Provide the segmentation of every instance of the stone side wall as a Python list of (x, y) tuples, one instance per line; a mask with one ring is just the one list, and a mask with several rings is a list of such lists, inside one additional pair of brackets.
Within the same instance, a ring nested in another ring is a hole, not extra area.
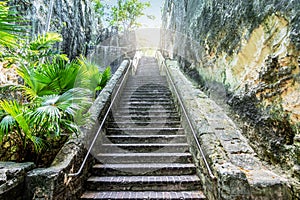
[[(231, 199), (275, 199), (282, 200), (299, 198), (299, 192), (297, 197), (292, 191), (294, 188), (290, 187), (290, 182), (285, 178), (270, 170), (259, 160), (246, 139), (232, 121), (216, 103), (211, 100), (202, 92), (193, 85), (183, 74), (180, 70), (178, 61), (165, 60), (158, 53), (158, 60), (160, 65), (164, 65), (169, 69), (170, 75), (168, 82), (173, 81), (190, 119), (194, 130), (213, 174), (217, 179), (211, 178), (206, 167), (200, 152), (196, 144), (190, 128), (180, 106), (177, 106), (181, 112), (183, 124), (185, 128), (189, 143), (191, 144), (190, 151), (192, 152), (198, 170), (198, 174), (201, 179), (204, 189), (208, 199)], [(170, 83), (171, 90), (175, 95), (175, 91)], [(161, 67), (162, 71), (165, 68)]]
[(237, 118), (242, 119), (241, 125), (244, 135), (251, 141), (251, 145), (255, 150), (259, 157), (264, 159), (273, 165), (277, 165), (292, 176), (300, 177), (300, 126), (299, 122), (300, 116), (300, 24), (300, 1), (288, 0), (284, 1), (278, 0), (270, 1), (258, 0), (254, 1), (230, 0), (221, 1), (215, 0), (180, 0), (176, 1), (166, 0), (163, 11), (163, 27), (169, 29), (162, 34), (162, 47), (165, 56), (175, 58), (180, 62), (182, 69), (202, 87), (217, 98), (224, 99), (235, 112)]
[[(100, 23), (94, 12), (91, 0), (53, 0), (54, 1), (49, 30), (50, 31), (61, 33), (63, 37), (63, 41), (59, 47), (61, 50), (71, 58), (73, 58), (81, 54), (86, 54), (88, 45), (92, 42), (96, 40), (96, 37), (101, 28)], [(38, 34), (45, 33), (47, 22), (51, 8), (50, 4), (52, 0), (36, 0), (31, 1), (17, 0), (13, 0), (9, 3), (14, 6), (15, 6), (28, 21), (31, 28), (30, 33), (33, 38)]]
[(87, 152), (87, 148), (90, 142), (87, 138), (93, 138), (93, 137), (99, 126), (99, 122), (107, 110), (111, 100), (111, 96), (115, 87), (120, 79), (124, 74), (129, 65), (130, 61), (124, 60), (117, 71), (110, 80), (106, 86), (101, 92), (90, 109), (90, 116), (92, 120), (96, 122), (91, 130), (88, 126), (83, 127), (82, 132), (79, 137), (75, 136), (67, 142), (58, 154), (52, 164), (49, 168), (40, 168), (32, 170), (27, 174), (26, 181), (26, 192), (27, 190), (26, 199), (35, 199), (64, 200), (69, 200), (78, 199), (84, 190), (84, 183), (87, 179), (88, 175), (88, 171), (94, 160), (91, 156), (80, 175), (75, 177), (68, 177), (67, 173), (76, 173), (80, 166)]
[(0, 162), (0, 199), (3, 200), (12, 200), (10, 199), (19, 200), (23, 200), (24, 194), (25, 189), (24, 191), (26, 173), (31, 170), (35, 167), (34, 163), (24, 163), (4, 162)]

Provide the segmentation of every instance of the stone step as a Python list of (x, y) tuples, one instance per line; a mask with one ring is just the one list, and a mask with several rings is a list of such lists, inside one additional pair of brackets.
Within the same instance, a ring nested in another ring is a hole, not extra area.
[(129, 105), (134, 106), (139, 106), (137, 107), (144, 106), (174, 106), (174, 103), (171, 101), (166, 102), (162, 102), (146, 101), (131, 101), (127, 102), (125, 101), (124, 103), (124, 101), (118, 105), (123, 106)]
[(134, 83), (135, 82), (127, 82), (127, 84), (128, 87), (125, 88), (138, 88), (142, 89), (146, 88), (150, 89), (154, 88), (153, 89), (159, 88), (157, 89), (167, 89), (167, 85), (168, 85), (167, 81), (157, 80), (159, 81), (142, 81)]
[(128, 98), (155, 98), (153, 99), (158, 98), (172, 98), (172, 94), (171, 93), (167, 94), (166, 93), (162, 94), (151, 94), (147, 93), (143, 94), (137, 94), (128, 92), (126, 93), (122, 93), (122, 96), (121, 97), (125, 99)]
[(107, 128), (107, 135), (121, 134), (134, 135), (173, 135), (180, 135), (184, 134), (183, 129), (184, 128), (150, 128), (146, 127), (148, 128)]
[(167, 83), (153, 83), (143, 82), (145, 83), (133, 84), (127, 84), (127, 86), (125, 90), (129, 90), (142, 91), (155, 91), (159, 92), (157, 91), (164, 92), (170, 92), (170, 91), (167, 86)]
[(127, 110), (128, 111), (123, 111), (117, 110), (117, 112), (114, 112), (113, 116), (117, 116), (130, 115), (143, 115), (156, 116), (162, 114), (175, 115), (179, 116), (177, 111), (175, 110), (163, 110), (165, 111), (157, 110), (151, 110), (153, 109), (150, 110), (146, 112), (142, 112), (138, 113), (140, 112), (131, 111)]
[(110, 117), (109, 121), (122, 121), (120, 120), (127, 121), (129, 120), (134, 121), (150, 121), (148, 120), (155, 121), (169, 120), (176, 121), (180, 121), (180, 119), (179, 115), (164, 113), (157, 113), (157, 115), (153, 115), (143, 113), (139, 114), (140, 113), (137, 113), (128, 115), (130, 114), (124, 115), (126, 114), (121, 115), (119, 114), (115, 114), (111, 117)]
[(112, 164), (113, 163), (117, 164), (124, 163), (165, 163), (174, 162), (185, 163), (189, 163), (193, 160), (190, 153), (131, 153), (125, 152), (127, 153), (101, 153), (97, 155), (97, 159), (103, 163), (108, 163)]
[(134, 102), (141, 103), (153, 103), (151, 104), (156, 103), (173, 103), (174, 105), (174, 102), (168, 98), (158, 98), (154, 99), (156, 98), (151, 99), (141, 98), (137, 99), (139, 98), (129, 98), (131, 99), (127, 98), (129, 99), (122, 99), (122, 102), (131, 103), (136, 103)]
[(128, 110), (132, 112), (133, 111), (145, 111), (149, 112), (152, 111), (156, 111), (160, 110), (162, 112), (167, 112), (168, 110), (172, 110), (176, 111), (176, 107), (173, 105), (142, 105), (121, 105), (118, 110), (119, 111), (127, 111), (128, 113)]
[(174, 128), (180, 128), (181, 126), (181, 122), (179, 121), (169, 121), (165, 120), (165, 122), (163, 121), (149, 121), (151, 120), (146, 121), (142, 121), (138, 120), (135, 121), (129, 120), (125, 121), (120, 121), (108, 122), (107, 125), (108, 127), (113, 128), (141, 128), (145, 127), (154, 128), (169, 128), (167, 127)]
[(167, 95), (171, 95), (171, 92), (168, 90), (155, 90), (143, 89), (131, 88), (127, 88), (122, 91), (122, 94), (130, 94), (134, 93), (136, 95), (142, 95), (147, 94), (145, 95), (149, 94), (162, 95), (166, 94)]
[(204, 200), (206, 199), (204, 194), (200, 191), (196, 190), (197, 191), (101, 191), (103, 192), (91, 191), (86, 192), (82, 195), (81, 199), (86, 200), (92, 199), (107, 200), (117, 200), (123, 199), (127, 200), (131, 199), (140, 200), (163, 200), (167, 199), (174, 200), (182, 200), (186, 199), (193, 200)]
[(103, 177), (98, 176), (94, 176), (90, 177), (87, 181), (87, 188), (90, 190), (104, 191), (108, 190), (135, 191), (147, 191), (151, 190), (155, 191), (166, 190), (164, 191), (185, 190), (192, 190), (201, 189), (200, 180), (198, 176), (194, 175), (181, 175), (179, 176), (101, 176)]
[(182, 143), (186, 142), (186, 136), (184, 135), (108, 135), (106, 136), (111, 142), (116, 143), (122, 144), (124, 143), (128, 144), (129, 143), (142, 143), (140, 142), (149, 143)]
[(149, 78), (150, 77), (141, 76), (137, 76), (132, 79), (128, 79), (127, 82), (126, 82), (128, 86), (135, 85), (148, 85), (152, 86), (158, 84), (167, 85), (168, 83), (166, 79), (164, 78), (166, 77), (153, 76), (153, 79)]
[(114, 176), (137, 175), (154, 175), (158, 176), (163, 175), (191, 175), (196, 173), (196, 168), (194, 164), (188, 163), (147, 163), (139, 164), (141, 163), (137, 163), (133, 164), (97, 164), (93, 166), (92, 174), (95, 176)]
[(186, 143), (169, 143), (165, 144), (161, 143), (152, 143), (148, 144), (144, 143), (122, 144), (118, 143), (110, 143), (108, 144), (102, 144), (100, 149), (99, 152), (104, 153), (122, 153), (126, 152), (139, 153), (156, 152), (160, 152), (167, 153), (167, 152), (174, 153), (178, 152), (179, 153), (188, 152), (190, 146)]
[(122, 98), (122, 101), (128, 102), (130, 101), (134, 101), (132, 102), (136, 101), (141, 102), (139, 101), (152, 102), (160, 102), (162, 101), (173, 102), (173, 100), (169, 98), (171, 97), (165, 96), (160, 97), (154, 96), (140, 97), (134, 96), (136, 97), (126, 97)]

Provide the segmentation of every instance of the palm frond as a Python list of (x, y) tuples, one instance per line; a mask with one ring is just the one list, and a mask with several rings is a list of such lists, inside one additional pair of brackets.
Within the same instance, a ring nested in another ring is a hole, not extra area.
[(42, 125), (45, 123), (49, 123), (54, 122), (59, 120), (61, 116), (59, 109), (54, 105), (45, 105), (47, 106), (42, 106), (37, 108), (32, 114), (31, 117), (33, 118), (33, 122), (38, 124)]
[(17, 122), (19, 127), (21, 128), (24, 133), (26, 137), (30, 138), (31, 137), (31, 133), (28, 119), (25, 117), (24, 112), (22, 109), (21, 105), (15, 101), (11, 101), (1, 100), (0, 103), (0, 108), (2, 109), (12, 117), (13, 117), (16, 122)]
[(60, 109), (69, 114), (72, 116), (74, 116), (76, 112), (87, 107), (88, 106), (90, 106), (92, 102), (91, 100), (92, 94), (90, 90), (81, 88), (75, 88), (71, 89), (61, 95), (57, 103), (57, 105)]
[(36, 40), (32, 41), (30, 44), (30, 49), (34, 51), (38, 51), (47, 50), (51, 48), (53, 44), (55, 44), (57, 42), (61, 42), (62, 40), (62, 36), (60, 34), (53, 32), (47, 32), (47, 33), (43, 35), (39, 35)]
[(35, 151), (39, 153), (44, 149), (46, 149), (47, 145), (46, 146), (46, 141), (39, 137), (35, 136), (32, 136), (29, 138), (32, 143), (34, 144), (35, 150)]
[(72, 133), (74, 133), (78, 134), (79, 132), (79, 128), (77, 124), (69, 120), (63, 119), (62, 119), (61, 123), (62, 123), (66, 130)]
[(99, 84), (97, 85), (101, 87), (101, 89), (103, 89), (111, 77), (111, 69), (109, 65), (104, 71), (102, 74), (101, 79), (100, 81), (99, 79)]
[(16, 123), (16, 122), (12, 116), (8, 115), (4, 117), (0, 122), (0, 142), (2, 142), (4, 136), (7, 135), (12, 128)]
[(4, 2), (0, 2), (0, 45), (9, 47), (13, 47), (17, 46), (17, 42), (16, 41), (21, 37), (17, 35), (17, 33), (24, 32), (26, 32), (25, 31), (24, 27), (16, 24), (19, 22), (21, 22), (20, 18), (16, 16), (14, 12), (11, 11), (7, 5), (7, 3), (5, 0)]
[(96, 64), (93, 63), (89, 61), (85, 58), (81, 56), (78, 60), (79, 64), (80, 64), (80, 68), (76, 82), (77, 83), (76, 86), (78, 87), (90, 89), (91, 91), (95, 91), (94, 90), (97, 86), (101, 77), (101, 74)]

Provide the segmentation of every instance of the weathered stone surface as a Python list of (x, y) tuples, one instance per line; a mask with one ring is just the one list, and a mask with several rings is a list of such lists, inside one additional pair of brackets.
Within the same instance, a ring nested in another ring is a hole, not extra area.
[[(178, 60), (183, 71), (200, 84), (207, 94), (230, 105), (237, 115), (237, 119), (242, 119), (240, 126), (244, 136), (248, 138), (252, 146), (259, 157), (274, 165), (280, 166), (284, 172), (300, 179), (296, 169), (300, 162), (300, 147), (297, 143), (297, 134), (299, 130), (300, 108), (300, 86), (299, 82), (300, 64), (300, 13), (300, 2), (293, 0), (282, 1), (278, 0), (270, 1), (258, 0), (254, 1), (228, 0), (223, 1), (211, 0), (205, 0), (201, 1), (195, 0), (188, 1), (184, 0), (173, 1), (167, 0), (163, 10), (163, 27), (167, 29), (164, 33), (162, 39), (162, 48), (165, 56)], [(222, 128), (222, 121), (218, 120), (210, 123)], [(215, 115), (209, 104), (202, 107)]]
[[(31, 27), (31, 36), (34, 37), (38, 34), (41, 34), (45, 32), (47, 28), (47, 22), (50, 16), (49, 31), (53, 31), (61, 33), (64, 41), (61, 43), (59, 48), (71, 58), (73, 58), (81, 54), (86, 54), (88, 45), (91, 45), (91, 42), (96, 40), (97, 34), (100, 30), (98, 19), (95, 14), (92, 6), (92, 2), (88, 0), (40, 0), (28, 1), (14, 0), (9, 3), (13, 5), (24, 14), (26, 19), (29, 20)], [(51, 15), (51, 2), (53, 2), (52, 15)]]
[(34, 164), (32, 163), (24, 163), (4, 162), (0, 162), (0, 199), (2, 200), (6, 200), (17, 199), (15, 200), (23, 199), (24, 194), (24, 190), (23, 190), (25, 179), (26, 173), (34, 168)]
[[(200, 152), (195, 146), (193, 137), (188, 130), (188, 141), (192, 144), (192, 152), (196, 160), (197, 166), (201, 169), (200, 176), (207, 195), (212, 199), (268, 199), (272, 198), (277, 199), (291, 199), (291, 189), (289, 186), (289, 181), (266, 168), (262, 162), (257, 158), (256, 154), (249, 144), (247, 140), (241, 133), (235, 125), (233, 121), (221, 111), (220, 107), (216, 105), (213, 101), (208, 98), (198, 97), (194, 94), (200, 92), (182, 73), (179, 68), (179, 64), (173, 61), (168, 61), (162, 62), (162, 56), (158, 54), (159, 63), (166, 65), (170, 72), (171, 77), (187, 111), (189, 117), (199, 140), (205, 156), (212, 171), (216, 178), (216, 182), (211, 180), (208, 174)], [(212, 114), (217, 110), (215, 119)], [(186, 96), (195, 97), (185, 99)], [(186, 123), (185, 119), (182, 123)]]

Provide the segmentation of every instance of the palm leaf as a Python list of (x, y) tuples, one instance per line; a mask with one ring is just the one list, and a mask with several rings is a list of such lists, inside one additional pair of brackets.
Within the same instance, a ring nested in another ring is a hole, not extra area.
[(0, 123), (0, 142), (2, 142), (4, 136), (7, 135), (12, 128), (16, 123), (16, 122), (12, 116), (8, 115), (3, 118), (2, 119)]
[(104, 88), (107, 83), (109, 80), (111, 76), (111, 70), (110, 66), (106, 68), (102, 74), (101, 79), (99, 82), (98, 86), (101, 86), (99, 87)]
[(14, 15), (16, 14), (12, 12), (7, 5), (7, 1), (3, 1), (5, 2), (0, 2), (0, 45), (9, 47), (13, 47), (17, 46), (17, 45), (16, 41), (20, 38), (19, 37), (16, 33), (25, 32), (24, 28), (21, 26), (16, 24), (16, 23), (21, 22), (20, 18)]
[(39, 107), (32, 113), (31, 117), (33, 118), (33, 122), (38, 124), (43, 125), (46, 123), (55, 122), (55, 121), (57, 122), (60, 118), (61, 117), (59, 109), (54, 105), (47, 105)]
[(30, 138), (34, 145), (35, 149), (35, 151), (39, 153), (44, 149), (46, 149), (47, 145), (46, 146), (46, 141), (41, 138), (36, 136), (33, 136)]
[(91, 95), (92, 97), (91, 91), (86, 89), (80, 88), (75, 88), (71, 89), (61, 95), (57, 102), (57, 106), (64, 112), (65, 112), (70, 115), (73, 116), (80, 110), (91, 105)]
[(1, 100), (0, 103), (0, 108), (1, 108), (12, 117), (15, 119), (18, 124), (22, 129), (26, 136), (30, 137), (31, 135), (31, 134), (28, 123), (26, 119), (23, 114), (23, 112), (21, 106), (15, 101), (11, 101)]
[(76, 86), (78, 87), (90, 89), (91, 91), (95, 91), (94, 90), (97, 86), (101, 77), (101, 73), (100, 73), (98, 68), (97, 65), (89, 61), (85, 58), (81, 56), (78, 60), (79, 63), (81, 68), (80, 69), (78, 75), (78, 77), (76, 81), (77, 85)]
[(61, 42), (62, 40), (62, 36), (60, 34), (53, 32), (47, 32), (47, 33), (43, 35), (39, 35), (36, 40), (32, 41), (30, 44), (30, 48), (32, 51), (36, 51), (47, 50), (51, 48), (53, 44), (55, 44), (57, 42)]

